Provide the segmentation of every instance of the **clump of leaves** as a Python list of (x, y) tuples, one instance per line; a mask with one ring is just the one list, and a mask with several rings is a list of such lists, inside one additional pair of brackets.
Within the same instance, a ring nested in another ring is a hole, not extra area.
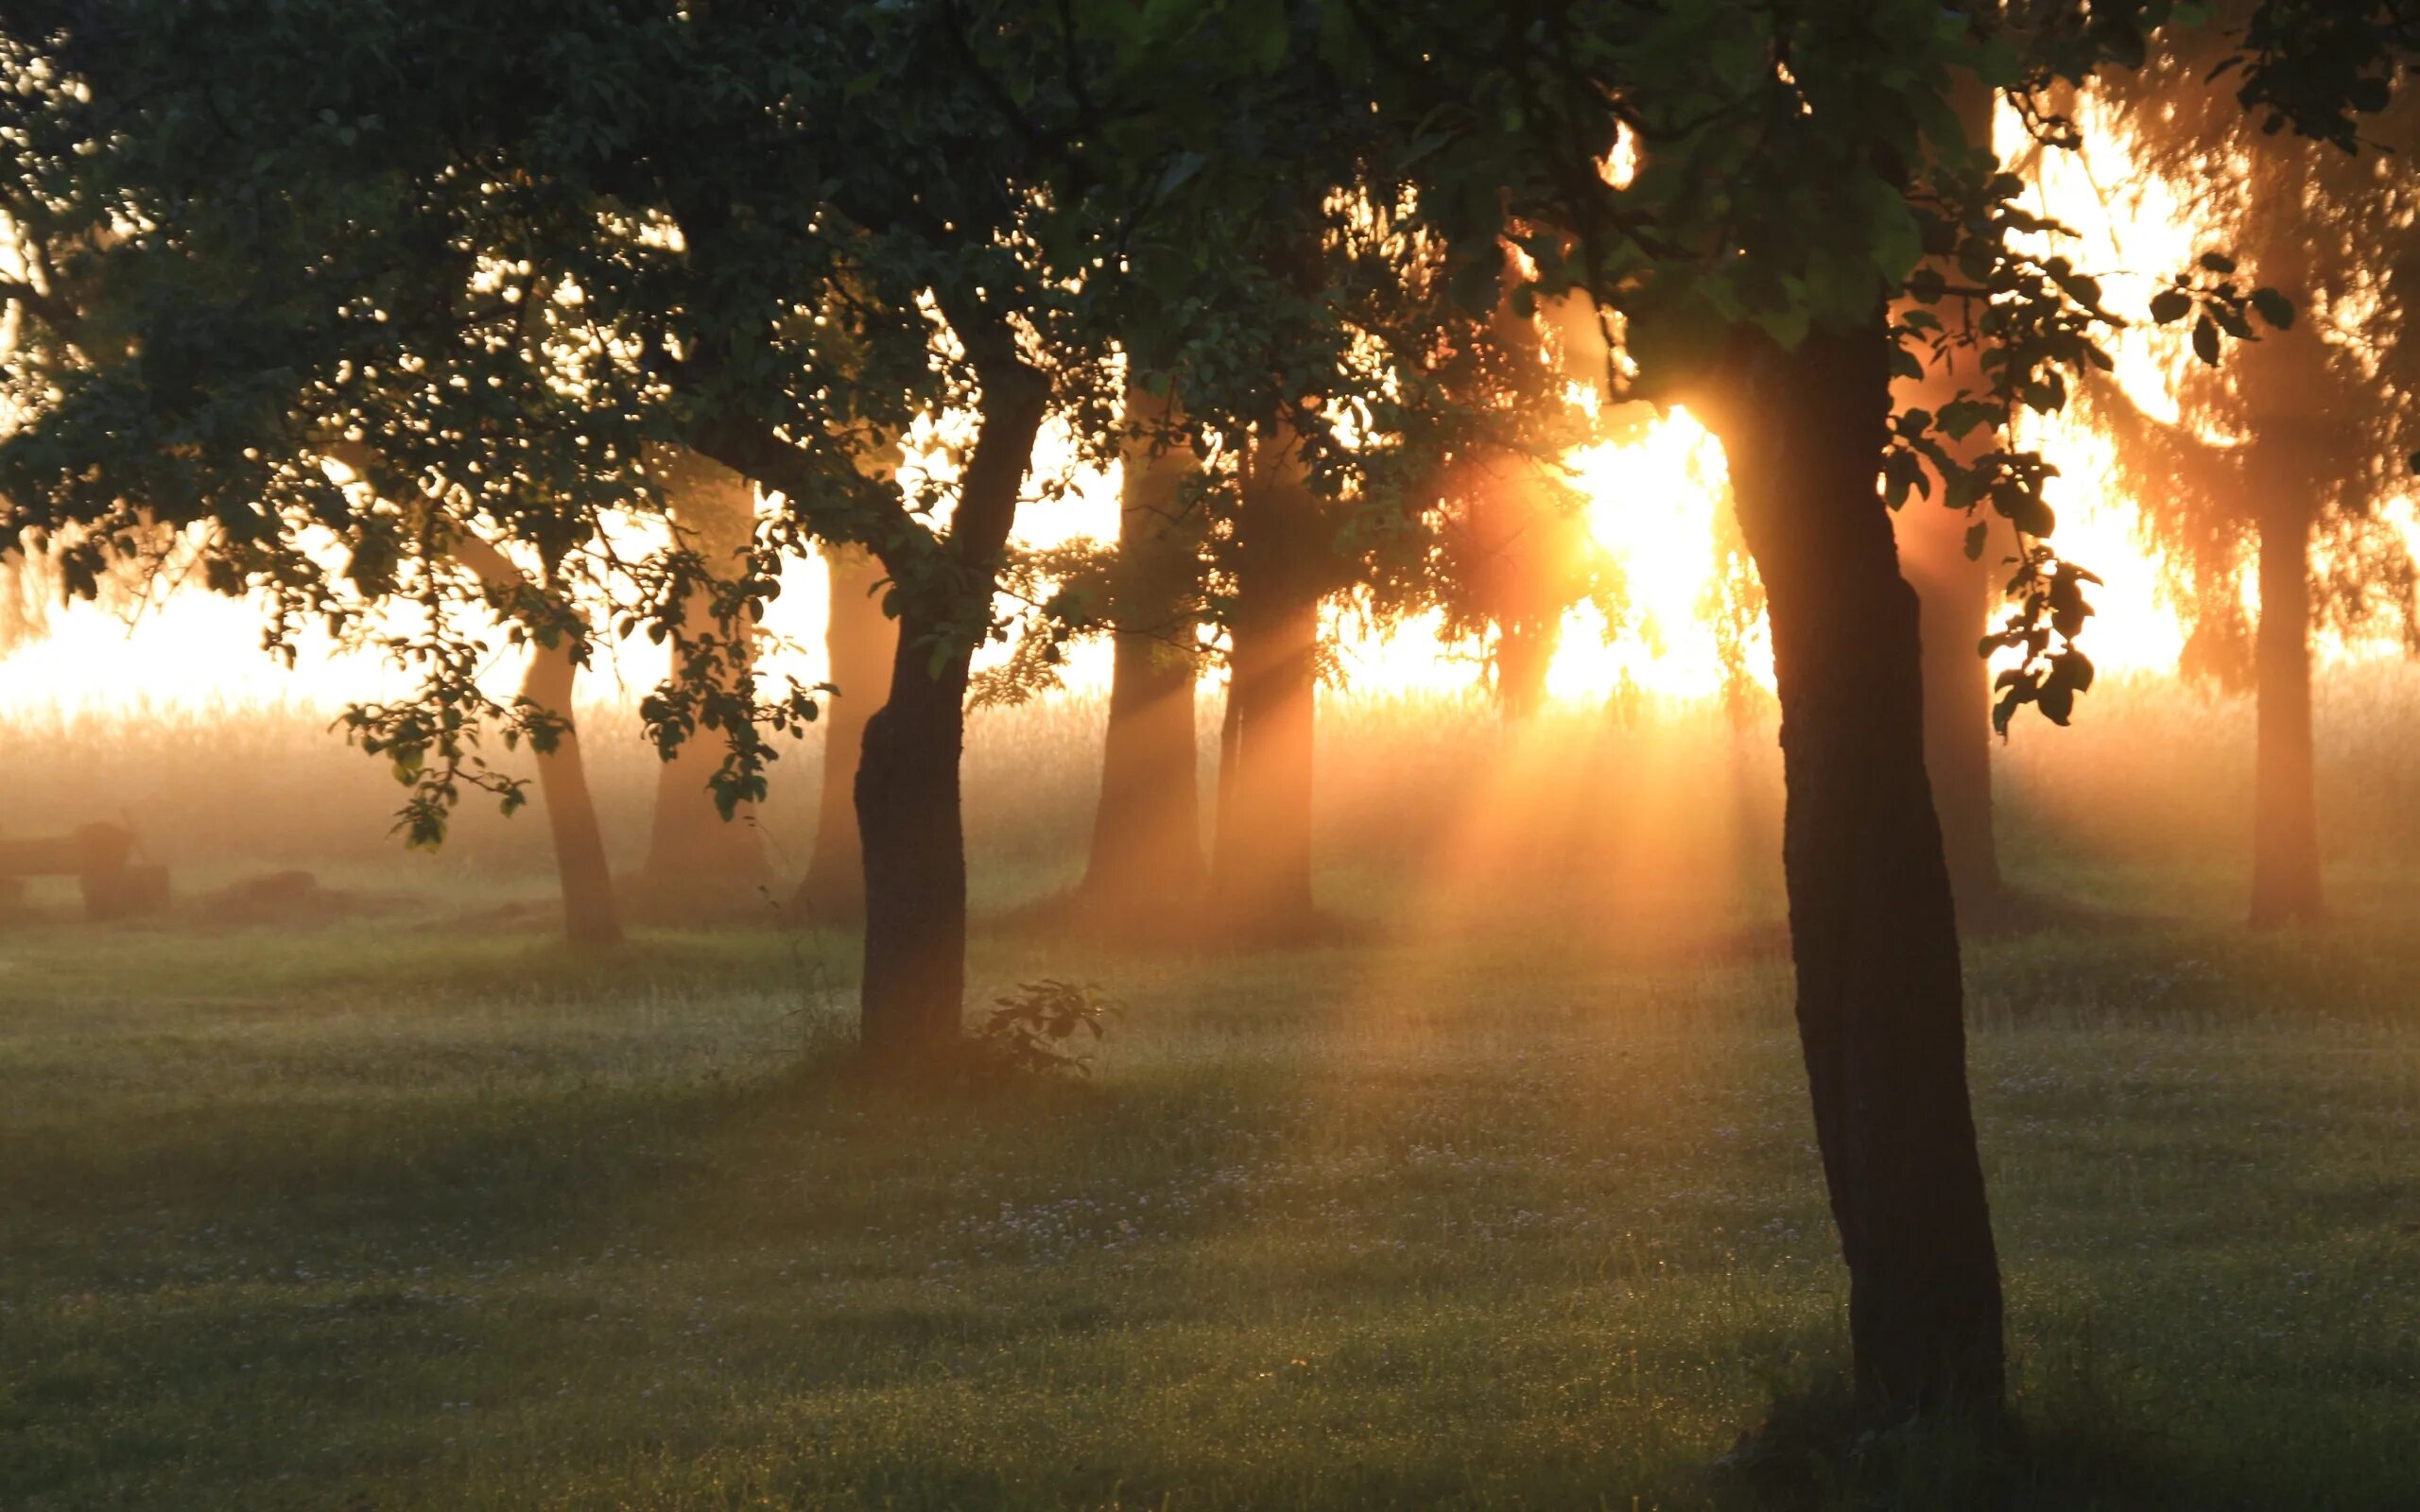
[(1093, 984), (1046, 978), (1020, 984), (1014, 992), (998, 997), (970, 1040), (978, 1063), (987, 1073), (1000, 1077), (1067, 1073), (1089, 1076), (1093, 1046), (1105, 1040), (1109, 1020), (1124, 1016), (1124, 1005)]

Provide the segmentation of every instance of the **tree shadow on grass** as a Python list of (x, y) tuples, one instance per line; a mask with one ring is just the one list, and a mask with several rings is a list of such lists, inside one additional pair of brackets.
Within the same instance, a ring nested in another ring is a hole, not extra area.
[(2215, 1465), (2182, 1453), (2156, 1429), (2112, 1403), (2086, 1396), (2021, 1404), (1994, 1425), (1951, 1416), (1878, 1424), (1854, 1401), (1844, 1380), (1836, 1375), (1776, 1397), (1766, 1418), (1713, 1466), (1712, 1487), (1722, 1503), (1761, 1512), (1846, 1512), (1850, 1509), (1957, 1508), (1963, 1512), (2133, 1512), (2136, 1509), (2266, 1509), (2288, 1506), (2389, 1506), (2396, 1503), (2344, 1485), (2329, 1489), (2331, 1467), (2300, 1463)]

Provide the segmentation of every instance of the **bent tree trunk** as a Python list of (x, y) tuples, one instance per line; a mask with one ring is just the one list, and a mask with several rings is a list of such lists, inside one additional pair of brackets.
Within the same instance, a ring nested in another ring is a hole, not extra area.
[(2251, 924), (2258, 929), (2316, 920), (2324, 914), (2314, 784), (2308, 551), (2311, 519), (2297, 490), (2262, 486), (2258, 510), (2258, 616), (2256, 634), (2256, 735)]
[(1781, 709), (1786, 795), (1784, 864), (1797, 986), (1797, 1015), (1825, 1177), (1851, 1281), (1850, 1315), (1856, 1384), (1868, 1406), (1890, 1416), (1945, 1407), (1994, 1414), (2003, 1399), (2002, 1298), (1965, 1077), (1960, 952), (1950, 884), (1926, 772), (1922, 666), (1915, 596), (1900, 575), (1877, 477), (1889, 409), (1888, 344), (1879, 312), (1863, 329), (1814, 333), (1793, 352), (1746, 338), (1711, 409), (1728, 455), (1741, 529), (1766, 587)]
[(1118, 550), (1113, 583), (1114, 659), (1101, 781), (1082, 891), (1089, 913), (1121, 933), (1177, 926), (1195, 903), (1203, 882), (1195, 722), (1197, 667), (1193, 650), (1199, 528), (1181, 489), (1199, 466), (1188, 451), (1164, 450), (1154, 455), (1148, 438), (1137, 438), (1126, 447)]
[(1320, 590), (1316, 503), (1293, 448), (1270, 446), (1254, 462), (1238, 515), (1231, 636), (1231, 670), (1211, 872), (1212, 912), (1220, 930), (1240, 940), (1271, 940), (1302, 933), (1312, 919), (1311, 826)]
[(590, 791), (576, 730), (569, 722), (577, 667), (567, 639), (551, 645), (535, 645), (521, 695), (545, 712), (561, 714), (566, 721), (551, 750), (536, 753), (535, 765), (558, 868), (567, 939), (580, 945), (611, 945), (622, 939), (622, 927), (600, 826)]
[[(567, 939), (578, 945), (612, 945), (622, 939), (622, 924), (600, 825), (590, 791), (572, 714), (578, 665), (570, 639), (559, 637), (553, 645), (534, 642), (519, 695), (540, 710), (564, 721), (551, 750), (535, 752), (534, 764), (556, 861)], [(526, 592), (529, 580), (503, 552), (482, 539), (465, 534), (453, 542), (453, 553), (490, 588), (508, 593)]]
[(821, 793), (813, 849), (791, 910), (795, 918), (822, 922), (854, 921), (863, 917), (864, 879), (854, 789), (866, 726), (888, 683), (898, 640), (895, 624), (884, 613), (878, 593), (885, 574), (863, 547), (833, 544), (823, 550), (829, 587), (829, 607), (825, 635), (829, 680), (838, 691), (824, 706), (821, 722), (824, 731)]
[(952, 317), (964, 340), (986, 352), (976, 359), (983, 391), (981, 429), (961, 480), (948, 535), (930, 549), (900, 547), (898, 559), (884, 558), (903, 600), (887, 702), (867, 721), (854, 792), (864, 859), (865, 930), (860, 1005), (862, 1045), (873, 1058), (908, 1070), (928, 1062), (959, 1034), (966, 971), (966, 874), (959, 773), (966, 693), (973, 651), (987, 624), (1000, 563), (1048, 396), (1045, 381), (1018, 362), (1006, 334)]
[[(711, 782), (730, 751), (720, 731), (700, 729), (660, 765), (650, 842), (640, 874), (646, 897), (654, 908), (688, 917), (742, 912), (759, 905), (772, 875), (751, 804), (725, 817), (712, 796)], [(753, 533), (753, 490), (748, 479), (708, 458), (684, 451), (668, 459), (666, 483), (684, 541), (717, 577), (733, 572)], [(730, 648), (717, 680), (729, 687), (744, 676), (752, 661), (752, 626), (725, 622), (717, 615), (711, 593), (701, 588), (688, 593), (683, 606), (683, 639), (697, 644), (712, 642)]]

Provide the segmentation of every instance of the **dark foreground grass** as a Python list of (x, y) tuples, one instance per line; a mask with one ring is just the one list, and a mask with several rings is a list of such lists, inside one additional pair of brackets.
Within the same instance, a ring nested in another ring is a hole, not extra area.
[(118, 1508), (1724, 1506), (1825, 1504), (2390, 1508), (2420, 1502), (2420, 928), (2381, 915), (2309, 938), (2247, 939), (2226, 925), (2122, 919), (1993, 941), (1974, 952), (1975, 1087), (2007, 1272), (2019, 1440), (2003, 1448), (1740, 1436), (1825, 1387), (1843, 1363), (1844, 1288), (1820, 1193), (1781, 965), (1753, 951), (1676, 958), (1583, 950), (1560, 930), (1230, 957), (1119, 958), (997, 935), (980, 943), (978, 975), (997, 985), (1046, 972), (1099, 977), (1132, 1005), (1092, 1081), (915, 1096), (845, 1072), (841, 942), (758, 934), (649, 936), (603, 963), (571, 961), (535, 934), (415, 928), (389, 918), (222, 936), (56, 925), (0, 936), (0, 1507)]

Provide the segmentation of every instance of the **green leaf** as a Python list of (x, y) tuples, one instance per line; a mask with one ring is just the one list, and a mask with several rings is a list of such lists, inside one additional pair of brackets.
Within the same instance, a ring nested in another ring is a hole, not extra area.
[(2206, 365), (2214, 367), (2220, 363), (2221, 334), (2217, 324), (2206, 312), (2197, 322), (2193, 330), (2191, 340), (2195, 353)]
[(2150, 301), (2149, 312), (2154, 322), (2163, 325), (2171, 324), (2188, 312), (2192, 305), (2191, 298), (2184, 289), (2169, 288), (2163, 290)]

